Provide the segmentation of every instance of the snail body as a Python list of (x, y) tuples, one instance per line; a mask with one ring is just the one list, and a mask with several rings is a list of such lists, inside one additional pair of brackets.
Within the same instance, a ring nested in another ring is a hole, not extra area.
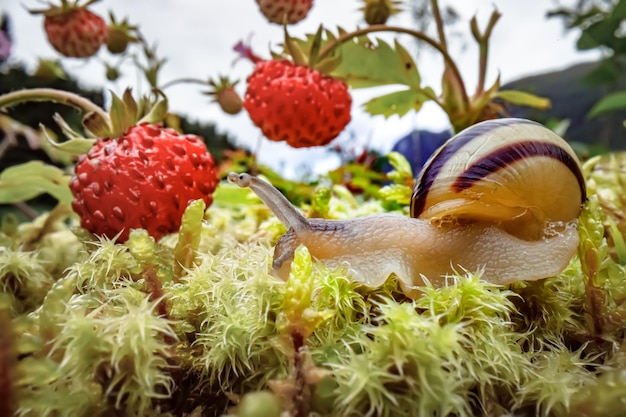
[(246, 174), (229, 173), (228, 180), (244, 187), (250, 187), (288, 228), (275, 247), (272, 269), (274, 274), (284, 279), (288, 276), (295, 249), (301, 244), (307, 247), (312, 256), (330, 266), (345, 265), (354, 279), (368, 286), (379, 287), (392, 273), (397, 276), (404, 292), (411, 297), (417, 295), (416, 287), (422, 285), (426, 279), (437, 286), (443, 285), (446, 275), (461, 271), (482, 271), (482, 279), (503, 285), (520, 280), (536, 280), (556, 275), (564, 269), (575, 252), (578, 244), (577, 219), (586, 196), (585, 185), (579, 162), (567, 142), (542, 125), (527, 120), (510, 118), (486, 121), (470, 127), (449, 140), (433, 155), (417, 178), (411, 205), (411, 217), (392, 214), (383, 214), (338, 221), (304, 218), (277, 189), (257, 178)]

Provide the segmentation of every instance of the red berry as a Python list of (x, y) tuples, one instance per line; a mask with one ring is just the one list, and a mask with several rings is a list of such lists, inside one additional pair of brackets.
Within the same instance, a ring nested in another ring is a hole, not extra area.
[(59, 53), (67, 57), (85, 58), (96, 54), (102, 45), (106, 42), (108, 30), (105, 21), (99, 16), (84, 8), (74, 8), (66, 10), (58, 9), (45, 15), (44, 22), (44, 28), (49, 42)]
[(308, 67), (294, 64), (284, 60), (270, 60), (257, 63), (254, 72), (247, 78), (248, 86), (245, 96), (244, 105), (254, 124), (261, 129), (267, 138), (274, 141), (285, 141), (294, 148), (326, 145), (342, 132), (351, 119), (350, 111), (352, 100), (345, 83), (337, 79), (324, 75), (318, 71)]
[(114, 139), (100, 138), (86, 155), (79, 159), (70, 186), (74, 199), (71, 206), (81, 218), (81, 226), (96, 235), (112, 238), (121, 232), (118, 242), (127, 241), (130, 229), (145, 228), (156, 240), (179, 229), (183, 213), (189, 201), (202, 198), (208, 207), (212, 202), (212, 194), (218, 182), (214, 161), (203, 142), (195, 135), (179, 135), (174, 130), (151, 124), (142, 124), (130, 128), (123, 136)]
[(285, 19), (287, 24), (294, 24), (300, 21), (306, 17), (313, 4), (313, 0), (256, 0), (259, 6), (261, 11), (270, 22), (282, 25)]

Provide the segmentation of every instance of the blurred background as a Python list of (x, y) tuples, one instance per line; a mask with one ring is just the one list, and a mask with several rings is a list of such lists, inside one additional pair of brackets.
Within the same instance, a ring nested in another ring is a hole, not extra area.
[[(542, 111), (516, 107), (508, 108), (511, 115), (531, 118), (558, 126), (569, 140), (588, 153), (597, 149), (622, 148), (624, 143), (623, 112), (614, 112), (588, 120), (587, 111), (602, 97), (625, 86), (623, 73), (615, 63), (620, 61), (619, 51), (599, 42), (597, 47), (581, 46), (580, 39), (586, 23), (574, 21), (576, 16), (594, 8), (611, 11), (625, 1), (540, 0), (466, 0), (440, 2), (445, 18), (451, 55), (455, 58), (470, 91), (475, 88), (478, 76), (478, 50), (471, 36), (469, 21), (474, 15), (483, 28), (493, 11), (498, 10), (502, 15), (491, 36), (487, 81), (488, 86), (499, 76), (504, 87), (527, 91), (552, 100), (552, 109)], [(227, 115), (202, 92), (207, 90), (193, 84), (176, 84), (167, 89), (171, 111), (182, 116), (185, 130), (194, 129), (203, 135), (219, 159), (223, 149), (245, 149), (257, 154), (258, 162), (274, 169), (288, 178), (312, 178), (368, 153), (383, 155), (393, 149), (404, 150), (417, 168), (431, 150), (451, 134), (448, 118), (434, 103), (426, 103), (419, 113), (411, 112), (403, 117), (370, 116), (361, 109), (361, 104), (380, 93), (380, 89), (355, 90), (351, 124), (328, 148), (293, 149), (284, 144), (265, 140), (244, 111), (235, 116)], [(105, 17), (110, 10), (118, 17), (140, 25), (142, 34), (165, 60), (159, 74), (163, 83), (182, 78), (206, 79), (224, 74), (241, 80), (236, 89), (243, 96), (246, 78), (254, 68), (251, 62), (238, 59), (232, 47), (241, 40), (247, 40), (257, 55), (270, 58), (270, 51), (283, 41), (282, 27), (267, 23), (254, 0), (209, 1), (203, 0), (102, 0), (89, 8)], [(3, 0), (0, 10), (4, 18), (5, 48), (0, 38), (0, 53), (5, 52), (0, 67), (0, 93), (24, 87), (45, 86), (82, 89), (85, 95), (106, 105), (110, 90), (120, 94), (130, 84), (138, 94), (148, 91), (149, 87), (130, 58), (123, 61), (102, 49), (97, 56), (86, 61), (60, 57), (47, 42), (42, 26), (43, 17), (29, 14), (27, 8), (41, 8), (44, 3), (33, 0), (20, 2)], [(316, 0), (308, 18), (288, 29), (295, 38), (315, 31), (320, 23), (329, 28), (339, 26), (349, 29), (365, 25), (358, 0)], [(414, 56), (425, 84), (439, 92), (443, 65), (440, 54), (408, 37), (379, 35), (389, 41), (397, 38)], [(408, 0), (403, 2), (403, 12), (390, 18), (387, 24), (416, 28), (436, 37), (435, 27), (428, 12), (429, 1)], [(34, 113), (21, 115), (23, 123), (36, 128), (39, 121), (47, 123), (49, 118)], [(626, 32), (621, 22), (613, 35), (618, 42)], [(3, 167), (19, 156), (4, 153)], [(41, 114), (50, 114), (48, 104), (37, 104)], [(114, 81), (107, 79), (113, 69), (119, 74)], [(612, 60), (612, 67), (607, 67), (606, 60)]]

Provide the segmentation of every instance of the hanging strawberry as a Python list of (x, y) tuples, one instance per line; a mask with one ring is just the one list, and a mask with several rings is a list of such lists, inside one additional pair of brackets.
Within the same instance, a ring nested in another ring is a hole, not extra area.
[[(80, 157), (75, 167), (75, 173), (70, 182), (70, 188), (74, 197), (72, 207), (81, 219), (81, 226), (95, 235), (110, 238), (117, 238), (118, 242), (125, 242), (131, 229), (143, 228), (156, 239), (179, 230), (183, 213), (189, 201), (203, 199), (207, 207), (212, 203), (212, 195), (218, 183), (217, 172), (213, 158), (200, 138), (194, 135), (185, 135), (164, 127), (153, 120), (161, 120), (165, 113), (165, 105), (160, 105), (142, 120), (135, 124), (139, 112), (135, 103), (127, 90), (122, 100), (115, 98), (112, 105), (110, 125), (103, 127), (102, 119), (91, 124), (96, 132), (105, 133), (99, 136), (87, 153)], [(86, 126), (90, 127), (90, 120), (86, 118)]]
[[(286, 49), (290, 51), (290, 56), (284, 55), (272, 60), (264, 60), (253, 54), (248, 47), (240, 43), (235, 48), (240, 54), (255, 62), (255, 69), (247, 79), (248, 84), (244, 99), (244, 106), (254, 124), (259, 127), (267, 138), (273, 141), (285, 141), (291, 146), (295, 148), (327, 145), (342, 132), (351, 120), (351, 109), (352, 99), (345, 82), (324, 74), (323, 70), (330, 71), (338, 63), (325, 60), (317, 62), (316, 51), (313, 47), (307, 57), (298, 46), (286, 33)], [(316, 36), (321, 40), (321, 30)]]
[(260, 10), (269, 22), (279, 24), (294, 24), (304, 19), (307, 15), (313, 4), (313, 0), (256, 0)]
[(66, 57), (86, 58), (95, 55), (107, 39), (108, 30), (106, 22), (98, 15), (90, 11), (86, 7), (100, 0), (90, 0), (81, 6), (78, 1), (62, 0), (61, 5), (54, 5), (50, 3), (48, 9), (30, 10), (31, 14), (44, 14), (44, 28), (49, 42), (57, 52)]

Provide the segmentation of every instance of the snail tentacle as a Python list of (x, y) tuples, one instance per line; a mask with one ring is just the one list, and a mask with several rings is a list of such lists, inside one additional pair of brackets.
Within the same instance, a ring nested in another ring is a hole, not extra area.
[(252, 175), (245, 173), (240, 174), (233, 172), (228, 174), (227, 179), (230, 183), (234, 183), (241, 187), (249, 187), (263, 202), (286, 227), (292, 228), (297, 232), (303, 232), (310, 229), (307, 219), (293, 207), (286, 197), (270, 184), (263, 181)]

